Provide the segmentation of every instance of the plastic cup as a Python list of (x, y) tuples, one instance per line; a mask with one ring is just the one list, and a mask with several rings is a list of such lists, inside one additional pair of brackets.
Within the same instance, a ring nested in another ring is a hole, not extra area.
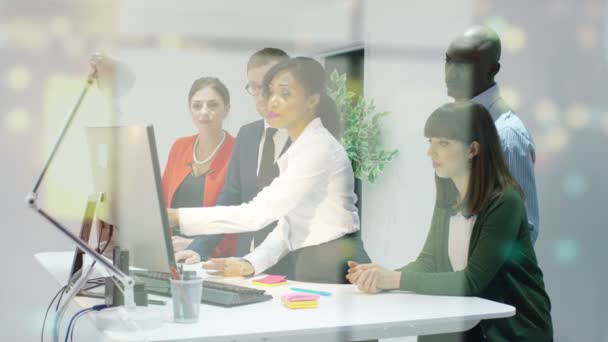
[(174, 322), (179, 323), (194, 323), (198, 322), (201, 302), (202, 286), (202, 278), (192, 278), (194, 279), (182, 280), (171, 280), (171, 290), (173, 302), (173, 306)]

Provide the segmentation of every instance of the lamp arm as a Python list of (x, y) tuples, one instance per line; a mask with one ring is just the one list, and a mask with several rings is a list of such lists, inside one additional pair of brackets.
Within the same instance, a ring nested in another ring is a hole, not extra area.
[(97, 71), (93, 68), (87, 78), (86, 82), (78, 99), (72, 110), (68, 116), (51, 152), (40, 174), (37, 179), (33, 188), (26, 198), (27, 203), (31, 205), (35, 202), (39, 188), (45, 175), (59, 148), (64, 139), (67, 132), (71, 125), (73, 120), (77, 114), (80, 107), (88, 91), (94, 82), (97, 76)]
[(25, 200), (28, 206), (42, 216), (64, 235), (74, 242), (80, 249), (84, 251), (103, 266), (125, 286), (125, 306), (130, 307), (134, 307), (135, 305), (133, 292), (134, 280), (110, 262), (95, 251), (86, 243), (57, 221), (37, 205), (38, 190), (45, 175), (68, 131), (87, 93), (97, 76), (97, 72), (96, 68), (92, 68), (84, 87), (74, 107), (68, 116), (55, 144), (31, 192), (27, 194)]

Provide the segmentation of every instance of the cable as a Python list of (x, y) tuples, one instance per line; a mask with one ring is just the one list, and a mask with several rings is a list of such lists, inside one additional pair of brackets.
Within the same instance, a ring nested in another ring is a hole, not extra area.
[(57, 312), (59, 308), (59, 306), (64, 294), (68, 291), (68, 285), (65, 285), (63, 288), (63, 290), (60, 295), (56, 305), (55, 310)]
[(94, 278), (87, 280), (86, 285), (88, 285), (81, 290), (85, 291), (89, 291), (100, 286), (106, 285), (105, 284), (105, 277), (97, 277), (99, 278)]
[(88, 280), (89, 282), (100, 281), (104, 281), (106, 277), (98, 277), (96, 278), (92, 278)]
[[(82, 271), (82, 269), (81, 269), (70, 278), (67, 283), (64, 287), (64, 289), (59, 298), (56, 305), (55, 309), (56, 313), (59, 309), (60, 304), (65, 293), (69, 292), (70, 287), (73, 286), (73, 279), (77, 278), (81, 275)], [(94, 260), (92, 264), (90, 267), (92, 267), (96, 264)]]
[(41, 342), (43, 342), (44, 338), (44, 333), (46, 322), (50, 309), (57, 298), (60, 294), (61, 292), (65, 290), (65, 286), (64, 286), (59, 289), (59, 290), (54, 296), (48, 306), (46, 310), (42, 326), (41, 333)]
[(73, 324), (75, 324), (75, 320), (80, 316), (92, 311), (99, 311), (104, 309), (108, 306), (104, 304), (99, 304), (101, 305), (96, 305), (89, 308), (86, 308), (79, 311), (72, 317), (68, 325), (68, 326), (65, 337), (65, 342), (68, 342), (68, 337), (74, 336), (73, 335)]
[[(88, 310), (84, 312), (83, 312), (79, 315), (75, 316), (74, 321), (72, 325), (71, 332), (69, 333), (70, 339), (70, 341), (73, 341), (73, 337), (75, 329), (76, 324), (79, 318), (94, 310)], [(66, 337), (67, 339), (67, 335), (66, 333)]]
[(105, 281), (102, 279), (98, 280), (89, 280), (87, 281), (85, 286), (83, 286), (82, 291), (89, 291), (99, 287), (105, 285)]
[(88, 286), (83, 288), (81, 293), (79, 294), (81, 295), (88, 294), (86, 293), (90, 292), (95, 289), (104, 285), (105, 284), (91, 284)]
[(73, 333), (72, 325), (77, 317), (80, 315), (85, 314), (91, 311), (93, 311), (89, 308), (78, 311), (73, 317), (72, 317), (68, 325), (68, 326), (65, 337), (65, 342), (68, 342), (68, 337), (72, 336), (71, 335), (71, 329)]
[[(79, 315), (78, 313), (74, 316), (74, 320), (72, 324), (70, 335), (70, 341), (73, 341), (73, 337), (76, 324), (79, 318), (83, 317), (83, 316), (92, 311), (100, 311), (108, 307), (107, 305), (103, 304), (101, 305), (97, 305), (93, 307), (83, 310)], [(67, 339), (67, 334), (66, 337)]]
[[(73, 341), (73, 337), (75, 329), (76, 324), (79, 318), (83, 316), (92, 311), (93, 310), (88, 310), (75, 317), (71, 330), (70, 334), (69, 332), (69, 337), (70, 341)], [(66, 337), (67, 339), (67, 335), (66, 333)]]

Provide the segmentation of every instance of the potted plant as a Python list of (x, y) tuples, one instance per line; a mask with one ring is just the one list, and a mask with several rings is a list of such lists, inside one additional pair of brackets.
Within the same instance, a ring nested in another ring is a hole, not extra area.
[(334, 70), (330, 75), (330, 81), (328, 85), (328, 92), (336, 103), (343, 127), (341, 142), (351, 160), (355, 177), (355, 191), (359, 197), (357, 205), (361, 214), (361, 180), (366, 180), (373, 184), (383, 172), (385, 167), (397, 154), (399, 150), (384, 150), (381, 137), (382, 133), (381, 119), (390, 113), (377, 111), (373, 100), (368, 101), (362, 97), (347, 89), (347, 81), (346, 74), (341, 74)]

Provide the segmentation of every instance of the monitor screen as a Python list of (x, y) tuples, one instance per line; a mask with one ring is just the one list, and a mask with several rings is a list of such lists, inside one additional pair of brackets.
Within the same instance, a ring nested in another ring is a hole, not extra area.
[(170, 267), (175, 265), (166, 208), (161, 183), (161, 177), (153, 126), (124, 126), (122, 127), (88, 127), (86, 132), (88, 140), (95, 192), (102, 193), (102, 201), (96, 207), (97, 218), (114, 226), (118, 244), (122, 250), (129, 250), (130, 266), (156, 271), (168, 272)]

